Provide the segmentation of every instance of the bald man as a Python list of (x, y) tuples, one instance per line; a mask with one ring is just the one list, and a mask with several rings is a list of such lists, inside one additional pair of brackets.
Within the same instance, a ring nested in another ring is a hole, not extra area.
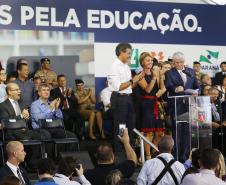
[[(137, 180), (137, 184), (140, 185), (162, 184), (169, 184), (167, 185), (174, 184), (180, 184), (183, 173), (184, 175), (185, 169), (183, 164), (179, 162), (174, 160), (174, 158), (171, 154), (172, 150), (174, 146), (174, 141), (172, 137), (170, 136), (163, 136), (160, 141), (158, 145), (158, 148), (160, 153), (156, 158), (152, 159), (146, 161), (139, 174)], [(163, 174), (162, 178), (159, 177), (162, 172), (165, 168), (166, 164), (169, 164), (167, 163), (172, 163), (170, 167), (167, 171), (168, 173)]]
[(25, 150), (24, 152), (24, 147), (22, 143), (18, 141), (11, 141), (7, 144), (6, 149), (6, 151), (8, 159), (5, 165), (1, 168), (0, 169), (0, 180), (1, 180), (6, 176), (12, 175), (17, 177), (20, 180), (21, 184), (22, 185), (29, 185), (31, 184), (27, 174), (25, 170), (23, 168), (19, 167), (19, 164), (23, 162), (25, 158), (26, 154)]
[[(28, 120), (30, 115), (29, 114), (28, 110), (21, 104), (17, 103), (20, 98), (21, 91), (20, 90), (19, 86), (15, 83), (8, 83), (6, 87), (6, 92), (8, 97), (4, 102), (0, 103), (0, 120), (5, 119), (17, 119), (15, 120), (23, 119), (26, 121)], [(40, 139), (40, 134), (37, 132), (36, 132), (29, 130), (11, 130), (6, 133), (7, 140), (14, 140), (33, 139)]]

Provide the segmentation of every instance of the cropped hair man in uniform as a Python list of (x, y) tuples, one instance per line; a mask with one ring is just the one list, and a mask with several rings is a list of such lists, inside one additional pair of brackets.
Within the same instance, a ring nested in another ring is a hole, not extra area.
[(20, 167), (19, 166), (20, 163), (24, 162), (25, 156), (26, 156), (26, 152), (24, 151), (24, 147), (22, 143), (18, 141), (10, 141), (6, 146), (6, 151), (8, 159), (6, 163), (0, 170), (0, 179), (1, 181), (4, 177), (12, 175), (16, 177), (20, 180), (21, 185), (31, 185), (28, 175), (24, 169)]
[(116, 135), (119, 133), (119, 124), (125, 124), (128, 129), (132, 144), (135, 143), (133, 135), (133, 131), (132, 131), (135, 126), (135, 113), (131, 95), (132, 93), (132, 87), (136, 85), (139, 80), (143, 78), (144, 74), (140, 73), (132, 78), (131, 71), (129, 65), (131, 58), (132, 46), (128, 43), (121, 43), (117, 45), (115, 52), (117, 57), (110, 67), (110, 70), (107, 75), (107, 78), (110, 91), (112, 91), (111, 100), (111, 104), (113, 112), (114, 130), (114, 147), (115, 151), (121, 151), (122, 148)]
[(44, 83), (45, 83), (49, 85), (53, 88), (57, 87), (58, 83), (57, 82), (57, 75), (54, 71), (50, 69), (50, 66), (51, 62), (49, 58), (43, 58), (40, 60), (41, 64), (41, 69), (36, 72), (34, 77), (40, 77), (43, 84)]

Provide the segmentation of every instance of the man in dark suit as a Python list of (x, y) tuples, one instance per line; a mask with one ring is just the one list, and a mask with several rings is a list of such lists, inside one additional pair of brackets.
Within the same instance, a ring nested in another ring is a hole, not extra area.
[[(180, 52), (176, 52), (173, 56), (174, 68), (173, 68), (166, 73), (166, 77), (165, 84), (166, 87), (169, 92), (169, 96), (173, 96), (194, 95), (198, 95), (199, 87), (199, 86), (198, 82), (195, 76), (194, 70), (190, 68), (184, 66), (185, 59), (184, 54)], [(178, 147), (178, 152), (179, 160), (184, 161), (186, 158), (187, 153), (189, 153), (189, 131), (188, 127), (189, 128), (187, 123), (182, 123), (178, 124), (178, 136), (176, 140), (176, 134), (175, 111), (175, 107), (174, 100), (173, 98), (168, 100), (168, 105), (167, 105), (169, 113), (170, 113), (173, 127), (173, 133), (174, 139), (178, 145), (175, 146)], [(185, 99), (181, 98), (179, 99), (178, 97), (177, 102), (177, 114), (178, 116), (188, 112), (188, 103), (186, 97)]]
[(12, 175), (17, 177), (20, 180), (21, 184), (22, 185), (29, 185), (31, 184), (27, 174), (25, 170), (23, 168), (19, 167), (19, 164), (23, 162), (25, 158), (26, 153), (24, 150), (23, 144), (21, 142), (17, 141), (11, 141), (7, 144), (6, 149), (8, 159), (5, 165), (1, 168), (0, 169), (0, 180), (1, 180), (6, 176)]
[(226, 61), (222, 61), (224, 62), (221, 62), (220, 67), (222, 71), (215, 74), (214, 83), (214, 85), (221, 85), (222, 83), (223, 78), (226, 76)]
[(67, 80), (65, 75), (62, 74), (57, 76), (58, 87), (51, 90), (51, 99), (53, 99), (60, 98), (61, 100), (60, 106), (59, 107), (61, 110), (63, 114), (63, 117), (66, 129), (73, 132), (81, 139), (84, 133), (84, 122), (82, 118), (82, 117), (78, 111), (78, 101), (74, 94), (74, 93), (71, 88), (67, 87)]
[[(24, 108), (24, 106), (23, 105), (18, 103), (18, 101), (20, 97), (21, 92), (19, 87), (17, 84), (12, 82), (12, 83), (7, 84), (6, 88), (6, 92), (8, 97), (4, 102), (0, 104), (0, 120), (5, 119), (13, 119), (18, 120), (23, 119), (27, 122), (28, 121), (30, 116), (28, 110)], [(43, 129), (38, 130), (20, 129), (16, 129), (18, 130), (7, 130), (5, 137), (6, 137), (6, 140), (27, 140), (31, 139), (38, 140), (42, 138), (42, 139), (47, 140), (51, 138), (50, 134), (47, 130)], [(32, 146), (31, 154), (30, 165), (34, 165), (36, 159), (41, 156), (38, 155), (40, 155), (39, 148), (34, 146), (33, 148)], [(52, 147), (48, 145), (49, 146), (46, 150), (46, 151), (49, 155), (52, 151)]]
[[(19, 86), (15, 83), (8, 83), (6, 87), (6, 92), (8, 97), (5, 101), (0, 104), (0, 120), (5, 119), (17, 119), (15, 120), (24, 119), (26, 122), (29, 118), (29, 113), (27, 109), (25, 109), (23, 105), (18, 103), (18, 101), (20, 98), (21, 91), (20, 90)], [(40, 138), (39, 133), (31, 131), (27, 129), (23, 130), (12, 130), (8, 131), (6, 136), (7, 138), (7, 140), (13, 140), (32, 139), (38, 139)]]

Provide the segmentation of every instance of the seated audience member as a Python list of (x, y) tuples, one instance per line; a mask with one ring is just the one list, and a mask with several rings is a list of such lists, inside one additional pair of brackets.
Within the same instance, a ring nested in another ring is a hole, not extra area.
[(7, 96), (5, 88), (6, 88), (5, 81), (6, 83), (6, 73), (4, 69), (0, 69), (0, 103), (4, 102), (6, 100)]
[(19, 102), (24, 104), (23, 105), (27, 108), (29, 108), (32, 102), (35, 101), (36, 97), (35, 87), (33, 81), (29, 80), (28, 77), (29, 72), (29, 68), (28, 64), (22, 63), (21, 63), (17, 66), (17, 70), (18, 74), (17, 79), (13, 82), (15, 83), (19, 86), (21, 93), (20, 99)]
[(57, 172), (54, 176), (53, 178), (55, 182), (59, 185), (81, 185), (91, 185), (89, 181), (87, 180), (83, 174), (84, 171), (82, 165), (77, 163), (76, 160), (71, 157), (66, 157), (62, 159), (61, 160), (59, 163)]
[[(158, 148), (160, 153), (156, 158), (146, 161), (139, 174), (137, 180), (137, 184), (140, 185), (162, 184), (166, 185), (179, 184), (181, 181), (182, 175), (184, 174), (185, 170), (184, 165), (179, 162), (174, 160), (174, 158), (171, 154), (172, 150), (174, 146), (174, 142), (171, 136), (163, 136), (160, 141), (158, 145)], [(163, 175), (160, 179), (160, 175), (164, 170), (169, 163), (171, 164), (170, 168), (166, 171), (168, 172), (164, 174)]]
[(78, 79), (76, 81), (75, 79), (76, 89), (76, 96), (78, 100), (79, 107), (79, 111), (85, 120), (88, 120), (89, 123), (88, 128), (88, 135), (90, 139), (96, 139), (95, 135), (94, 134), (94, 128), (95, 118), (96, 120), (97, 126), (98, 126), (101, 138), (104, 139), (105, 137), (104, 131), (103, 128), (103, 120), (101, 112), (96, 110), (95, 107), (96, 99), (91, 89), (85, 89), (84, 87), (84, 83), (82, 80)]
[[(5, 119), (23, 119), (26, 121), (28, 120), (30, 115), (27, 109), (25, 109), (23, 104), (19, 104), (18, 101), (20, 98), (21, 92), (18, 85), (14, 83), (8, 83), (6, 87), (6, 92), (8, 96), (8, 97), (4, 102), (0, 103), (0, 120)], [(12, 140), (31, 139), (38, 139), (40, 138), (39, 133), (34, 132), (29, 130), (11, 130), (7, 131), (7, 137), (6, 135), (7, 140)]]
[(77, 136), (81, 139), (83, 135), (83, 128), (84, 122), (82, 118), (82, 117), (78, 111), (78, 101), (74, 94), (74, 93), (71, 88), (67, 87), (67, 80), (65, 75), (58, 75), (57, 79), (58, 85), (58, 87), (53, 89), (50, 92), (51, 96), (51, 100), (52, 99), (60, 98), (61, 102), (59, 106), (59, 107), (63, 114), (63, 117), (66, 129), (71, 131), (77, 134)]
[(5, 165), (1, 168), (0, 169), (0, 180), (7, 176), (12, 175), (18, 178), (20, 182), (21, 185), (31, 185), (28, 175), (24, 169), (20, 167), (19, 166), (20, 163), (24, 162), (25, 157), (26, 153), (24, 150), (24, 147), (22, 143), (18, 141), (10, 141), (6, 146), (6, 151), (8, 159)]
[[(38, 129), (39, 127), (39, 121), (45, 119), (63, 119), (63, 115), (60, 109), (59, 110), (60, 103), (60, 99), (58, 98), (50, 102), (48, 100), (50, 96), (50, 89), (49, 85), (45, 84), (40, 84), (38, 91), (39, 99), (32, 103), (31, 106), (31, 110), (32, 128), (34, 129)], [(66, 136), (63, 128), (52, 128), (47, 130), (50, 132), (52, 138), (66, 138), (64, 137), (72, 138), (76, 137), (74, 134), (66, 130)]]
[(122, 179), (118, 181), (116, 185), (137, 185), (137, 183), (130, 179), (124, 178), (126, 179)]
[(116, 185), (119, 180), (123, 178), (123, 173), (122, 175), (121, 171), (116, 169), (117, 170), (113, 170), (110, 172), (109, 173), (106, 177), (106, 185)]
[[(113, 119), (113, 112), (112, 112), (110, 100), (111, 96), (112, 93), (108, 87), (107, 85), (107, 87), (103, 89), (100, 93), (100, 100), (102, 104), (103, 102), (104, 110), (104, 114), (103, 116), (108, 119)], [(106, 82), (107, 84), (107, 81)]]
[(127, 160), (122, 162), (118, 164), (114, 164), (114, 156), (112, 147), (108, 144), (102, 144), (98, 147), (97, 152), (97, 161), (98, 165), (93, 169), (87, 170), (85, 173), (85, 177), (90, 181), (92, 185), (105, 185), (106, 179), (106, 178), (110, 171), (117, 169), (120, 170), (123, 175), (123, 177), (127, 178), (131, 177), (135, 169), (135, 167), (137, 163), (137, 159), (135, 151), (133, 149), (130, 144), (130, 141), (128, 133), (128, 129), (125, 129), (123, 135), (120, 139), (124, 146), (126, 154)]
[(7, 74), (7, 78), (6, 83), (7, 84), (11, 82), (14, 82), (16, 80), (17, 76), (17, 72), (13, 72), (9, 74)]
[(223, 79), (226, 75), (226, 61), (222, 61), (224, 62), (221, 62), (220, 66), (221, 70), (221, 72), (216, 73), (215, 76), (214, 81), (214, 85), (220, 85), (222, 83)]
[(206, 85), (205, 84), (201, 90), (201, 95), (204, 96), (209, 96), (208, 93), (208, 92), (211, 87), (212, 86)]
[(187, 175), (183, 180), (182, 185), (226, 185), (226, 183), (224, 182), (219, 178), (215, 176), (215, 171), (219, 163), (219, 153), (214, 149), (204, 149), (201, 153), (200, 162), (199, 160), (200, 166), (201, 168), (199, 173), (191, 174)]
[(224, 76), (222, 80), (222, 83), (219, 85), (215, 87), (219, 90), (219, 92), (221, 95), (220, 101), (222, 102), (225, 101), (226, 86), (226, 76)]
[(21, 185), (21, 183), (19, 179), (13, 175), (10, 175), (5, 177), (0, 181), (0, 185)]
[(40, 60), (41, 64), (41, 69), (36, 72), (34, 77), (40, 77), (42, 82), (42, 83), (46, 83), (46, 84), (50, 85), (50, 87), (51, 89), (57, 87), (57, 75), (52, 69), (51, 71), (50, 64), (50, 59), (48, 58), (43, 58)]
[(201, 77), (203, 74), (201, 71), (201, 66), (200, 62), (196, 61), (194, 62), (193, 63), (193, 68), (195, 72), (195, 76), (197, 80), (199, 83), (199, 85), (203, 84), (201, 82)]
[(54, 182), (53, 176), (55, 173), (55, 166), (52, 160), (48, 158), (43, 158), (45, 159), (40, 159), (38, 162), (38, 166), (37, 170), (39, 179), (41, 179), (36, 183), (34, 184), (36, 185), (58, 185), (58, 184)]

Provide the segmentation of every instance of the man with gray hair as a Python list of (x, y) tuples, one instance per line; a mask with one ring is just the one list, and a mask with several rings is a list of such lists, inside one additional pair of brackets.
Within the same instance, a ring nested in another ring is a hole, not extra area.
[[(174, 67), (166, 73), (165, 84), (170, 96), (196, 95), (198, 95), (199, 89), (199, 84), (195, 76), (195, 73), (193, 69), (188, 67), (185, 67), (185, 57), (183, 53), (181, 52), (175, 52), (173, 55), (172, 59), (174, 63)], [(187, 123), (182, 123), (178, 124), (178, 129), (177, 131), (178, 135), (176, 139), (176, 133), (175, 110), (175, 102), (174, 98), (169, 98), (167, 104), (167, 110), (169, 113), (171, 117), (173, 137), (176, 142), (176, 147), (178, 152), (178, 156), (180, 161), (185, 161), (187, 156), (189, 155), (190, 150), (188, 146), (189, 146), (189, 127)], [(176, 102), (177, 108), (176, 112), (177, 116), (179, 116), (183, 114), (188, 112), (188, 107), (189, 109), (187, 98), (177, 98), (177, 104)]]
[(169, 185), (180, 184), (181, 178), (185, 171), (184, 165), (183, 164), (179, 162), (174, 160), (174, 158), (171, 154), (172, 150), (174, 146), (174, 141), (172, 137), (167, 135), (162, 137), (158, 145), (158, 150), (159, 148), (160, 153), (156, 158), (146, 161), (139, 174), (137, 180), (137, 184), (140, 185), (157, 185), (158, 183), (162, 185)]

